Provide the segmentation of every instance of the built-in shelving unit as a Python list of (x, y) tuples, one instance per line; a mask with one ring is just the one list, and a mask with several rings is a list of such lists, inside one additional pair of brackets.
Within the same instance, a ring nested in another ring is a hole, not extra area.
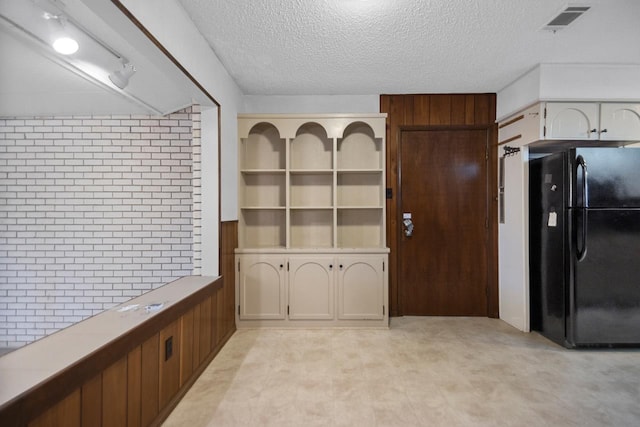
[[(385, 114), (350, 115), (240, 115), (238, 119), (239, 141), (239, 246), (236, 251), (238, 267), (238, 325), (312, 324), (341, 323), (388, 324), (387, 295), (387, 253), (385, 232)], [(349, 253), (349, 264), (367, 270), (352, 256), (361, 254), (360, 261), (371, 264), (373, 274), (342, 274), (348, 265), (340, 260)], [(296, 278), (325, 277), (330, 278), (329, 283), (303, 286), (295, 283)], [(331, 302), (329, 306), (312, 310), (314, 300)], [(360, 299), (368, 304), (339, 301), (341, 297)], [(337, 307), (352, 307), (356, 312), (341, 314)], [(344, 277), (350, 280), (345, 289), (339, 288)], [(359, 276), (368, 278), (357, 284), (352, 283)], [(317, 270), (325, 271), (326, 275), (310, 274)], [(357, 295), (370, 288), (371, 295)], [(295, 266), (295, 274), (290, 272), (292, 262)], [(370, 283), (371, 277), (376, 277), (375, 283)]]

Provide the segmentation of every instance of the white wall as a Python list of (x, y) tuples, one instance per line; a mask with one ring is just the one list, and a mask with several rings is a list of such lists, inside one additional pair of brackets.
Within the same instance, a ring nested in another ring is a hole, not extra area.
[(640, 101), (640, 65), (566, 64), (541, 64), (523, 75), (497, 93), (497, 117), (499, 121), (538, 101), (552, 101), (556, 100), (571, 101), (597, 101), (601, 100), (616, 101)]
[(508, 116), (540, 100), (540, 67), (536, 66), (535, 68), (529, 71), (501, 90), (497, 94), (496, 117), (499, 122)]
[(540, 99), (549, 101), (554, 100), (572, 100), (597, 101), (601, 100), (616, 101), (640, 101), (640, 65), (566, 64), (540, 64)]
[(244, 95), (244, 106), (242, 112), (247, 113), (379, 113), (379, 95), (334, 95), (268, 96)]
[(219, 245), (218, 208), (218, 162), (218, 107), (202, 109), (201, 114), (201, 158), (207, 160), (202, 162), (201, 181), (202, 194), (201, 199), (201, 209), (202, 215), (200, 221), (202, 229), (201, 236), (207, 236), (201, 243), (201, 275), (219, 276)]

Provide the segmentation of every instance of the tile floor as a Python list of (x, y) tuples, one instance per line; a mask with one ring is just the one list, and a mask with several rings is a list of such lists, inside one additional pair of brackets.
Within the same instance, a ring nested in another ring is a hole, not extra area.
[(566, 350), (536, 334), (524, 334), (497, 319), (473, 318), (404, 317), (392, 319), (390, 330), (238, 330), (165, 422), (165, 426), (552, 426), (640, 426), (640, 350)]

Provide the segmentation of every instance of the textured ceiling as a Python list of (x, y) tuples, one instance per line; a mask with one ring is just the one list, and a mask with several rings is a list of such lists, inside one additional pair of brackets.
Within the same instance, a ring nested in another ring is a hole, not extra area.
[(540, 29), (569, 3), (565, 0), (201, 0), (179, 0), (224, 65), (246, 94), (358, 94), (405, 93), (496, 92), (539, 63), (611, 63), (640, 64), (640, 0), (587, 0), (576, 4), (592, 6), (590, 10), (566, 29), (554, 33)]

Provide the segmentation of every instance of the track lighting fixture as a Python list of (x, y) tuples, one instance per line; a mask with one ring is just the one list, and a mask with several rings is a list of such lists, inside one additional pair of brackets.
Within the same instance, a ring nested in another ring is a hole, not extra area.
[(122, 68), (111, 73), (109, 76), (110, 81), (116, 86), (121, 89), (123, 89), (128, 85), (130, 77), (136, 72), (135, 67), (130, 63), (124, 59), (122, 61)]
[(52, 32), (52, 46), (56, 52), (65, 55), (71, 55), (78, 51), (79, 47), (78, 42), (67, 34), (67, 21), (65, 15), (57, 15), (47, 12), (42, 15), (46, 21), (54, 22)]

